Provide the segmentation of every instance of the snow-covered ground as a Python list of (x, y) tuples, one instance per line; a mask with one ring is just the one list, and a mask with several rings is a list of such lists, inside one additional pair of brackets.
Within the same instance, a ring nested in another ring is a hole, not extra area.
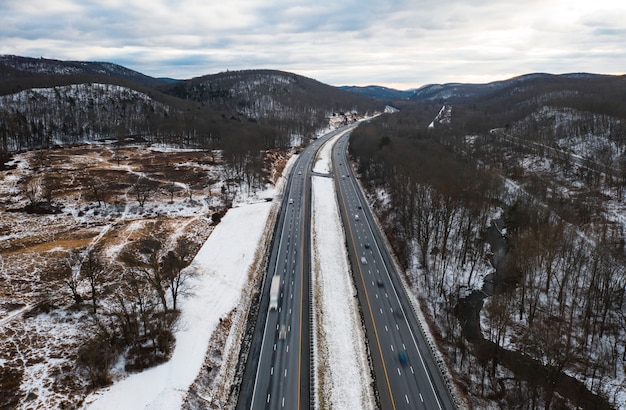
[[(167, 362), (142, 372), (134, 374), (116, 383), (107, 389), (95, 393), (85, 400), (85, 408), (96, 409), (177, 409), (181, 407), (191, 385), (196, 379), (203, 364), (209, 343), (221, 321), (242, 303), (241, 299), (250, 283), (250, 271), (259, 255), (259, 246), (265, 242), (261, 239), (267, 235), (268, 223), (272, 209), (280, 201), (268, 202), (258, 200), (254, 203), (244, 203), (229, 210), (211, 234), (187, 269), (191, 274), (188, 293), (181, 303), (181, 318), (175, 335), (176, 343), (171, 359)], [(272, 187), (256, 197), (276, 197), (283, 190), (285, 181), (284, 176)], [(295, 159), (293, 155), (285, 168), (285, 174), (289, 171)]]
[(313, 176), (313, 245), (314, 255), (313, 266), (314, 284), (315, 322), (317, 329), (315, 337), (317, 408), (350, 409), (375, 409), (374, 393), (371, 388), (372, 382), (365, 346), (365, 338), (359, 315), (355, 289), (352, 282), (349, 263), (347, 259), (343, 229), (338, 211), (333, 180), (329, 178)]
[(318, 155), (314, 166), (313, 171), (317, 173), (328, 174), (332, 171), (331, 160), (331, 154), (332, 148), (337, 140), (346, 133), (352, 130), (347, 130), (340, 133), (324, 144), (320, 151)]
[(171, 409), (180, 408), (188, 388), (197, 375), (202, 364), (209, 340), (220, 319), (229, 313), (238, 304), (241, 292), (248, 280), (248, 268), (253, 262), (257, 245), (265, 231), (266, 221), (272, 205), (268, 202), (244, 205), (230, 210), (215, 229), (188, 268), (194, 275), (190, 283), (191, 289), (190, 295), (183, 301), (180, 325), (176, 335), (176, 344), (171, 360), (159, 366), (131, 376), (86, 400), (88, 407), (94, 409)]
[[(316, 406), (320, 409), (375, 409), (374, 395), (365, 344), (365, 337), (360, 318), (345, 245), (345, 239), (332, 178), (318, 176), (314, 176), (312, 182), (312, 226), (314, 306), (315, 333), (314, 350), (316, 373)], [(331, 171), (330, 160), (331, 147), (339, 136), (325, 144), (321, 151), (315, 167), (316, 172), (327, 173)]]

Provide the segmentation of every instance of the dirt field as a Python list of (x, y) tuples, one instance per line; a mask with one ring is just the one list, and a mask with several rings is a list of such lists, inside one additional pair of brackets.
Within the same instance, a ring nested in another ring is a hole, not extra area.
[[(184, 236), (197, 250), (212, 231), (213, 214), (223, 212), (225, 206), (232, 198), (225, 198), (219, 153), (166, 149), (137, 145), (120, 146), (102, 144), (16, 154), (0, 172), (0, 408), (74, 408), (79, 406), (90, 387), (86, 376), (76, 363), (78, 349), (85, 337), (83, 333), (90, 325), (90, 289), (85, 281), (78, 283), (78, 292), (84, 301), (77, 305), (68, 284), (73, 254), (96, 249), (105, 264), (104, 275), (99, 284), (99, 304), (105, 306), (119, 281), (120, 263), (117, 258), (127, 247), (143, 239), (157, 238), (166, 250)], [(276, 168), (268, 172), (269, 181), (279, 174), (284, 163), (277, 153), (273, 153)]]

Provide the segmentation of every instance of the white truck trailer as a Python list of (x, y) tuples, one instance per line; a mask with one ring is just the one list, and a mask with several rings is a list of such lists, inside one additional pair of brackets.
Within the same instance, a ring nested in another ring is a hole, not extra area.
[(272, 279), (270, 291), (270, 300), (269, 307), (270, 311), (272, 310), (276, 310), (278, 307), (278, 301), (280, 290), (280, 276), (278, 275), (274, 275)]

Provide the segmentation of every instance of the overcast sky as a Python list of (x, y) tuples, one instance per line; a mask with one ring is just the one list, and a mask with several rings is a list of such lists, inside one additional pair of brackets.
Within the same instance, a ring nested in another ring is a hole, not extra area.
[(229, 70), (261, 68), (279, 69), (304, 75), (332, 85), (383, 85), (400, 89), (412, 88), (431, 83), (462, 82), (484, 83), (533, 72), (565, 73), (580, 72), (623, 74), (626, 70), (626, 1), (618, 0), (231, 0), (0, 0), (0, 53), (68, 60), (109, 61), (157, 77), (189, 78)]

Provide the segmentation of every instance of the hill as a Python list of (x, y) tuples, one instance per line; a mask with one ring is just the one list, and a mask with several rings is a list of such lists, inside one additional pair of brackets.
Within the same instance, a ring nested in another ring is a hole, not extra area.
[[(0, 60), (0, 86), (13, 85), (22, 85), (22, 89), (45, 86), (66, 85), (68, 81), (85, 79), (90, 77), (97, 79), (109, 78), (111, 80), (130, 82), (151, 87), (155, 87), (168, 81), (164, 79), (157, 79), (116, 64), (105, 62), (66, 61), (50, 59), (25, 57), (10, 55), (1, 55)], [(5, 95), (7, 88), (1, 87), (0, 92)], [(13, 88), (12, 92), (17, 91)]]
[(292, 128), (292, 132), (304, 134), (334, 113), (356, 111), (363, 113), (383, 109), (382, 105), (370, 98), (359, 96), (300, 75), (276, 70), (245, 70), (241, 71), (230, 71), (200, 77), (161, 87), (162, 91), (173, 96), (206, 104), (233, 112), (248, 119), (265, 123), (282, 123), (283, 126)]
[(350, 86), (345, 86), (339, 87), (340, 89), (357, 94), (384, 101), (407, 100), (411, 98), (414, 94), (414, 90), (401, 91), (390, 88), (379, 86), (371, 85), (366, 87)]
[(134, 137), (195, 147), (223, 148), (225, 142), (245, 137), (261, 148), (288, 147), (293, 139), (310, 138), (318, 130), (328, 126), (328, 117), (335, 112), (382, 110), (383, 105), (369, 98), (358, 96), (298, 75), (279, 71), (259, 70), (220, 73), (188, 80), (156, 79), (112, 63), (64, 61), (0, 55), (0, 151), (15, 151), (83, 141)]

